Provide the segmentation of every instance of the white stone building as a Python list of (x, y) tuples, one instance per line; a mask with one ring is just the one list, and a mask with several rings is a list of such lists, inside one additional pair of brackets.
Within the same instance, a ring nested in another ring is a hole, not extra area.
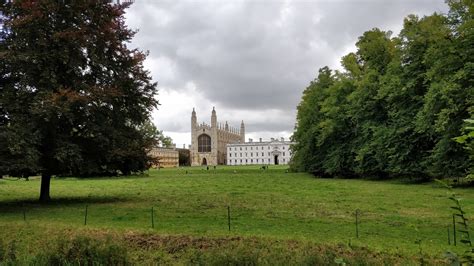
[(253, 142), (253, 140), (249, 138), (249, 142), (243, 143), (239, 143), (227, 144), (227, 165), (269, 165), (288, 164), (291, 158), (292, 154), (289, 148), (292, 143), (291, 141), (285, 141), (284, 138), (278, 139), (272, 139), (269, 141), (262, 141), (262, 138), (257, 142)]

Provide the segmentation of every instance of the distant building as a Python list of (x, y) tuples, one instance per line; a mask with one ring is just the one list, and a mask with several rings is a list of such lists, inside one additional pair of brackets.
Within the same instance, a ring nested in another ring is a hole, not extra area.
[(174, 147), (172, 148), (156, 147), (151, 150), (150, 153), (151, 156), (158, 159), (158, 163), (152, 166), (154, 168), (167, 168), (178, 167), (179, 165), (179, 152)]
[(264, 141), (260, 138), (259, 142), (255, 142), (251, 139), (245, 143), (241, 143), (227, 144), (227, 165), (271, 165), (288, 164), (292, 154), (289, 148), (293, 142), (284, 140), (284, 138), (278, 139), (272, 139), (269, 141)]
[(227, 123), (223, 124), (217, 122), (216, 110), (213, 108), (211, 116), (211, 126), (204, 123), (200, 124), (197, 123), (197, 118), (195, 110), (193, 108), (191, 119), (191, 144), (190, 153), (192, 166), (207, 165), (217, 165), (226, 164), (226, 145), (230, 143), (243, 143), (245, 140), (245, 129), (244, 122), (241, 123), (240, 130), (230, 127)]

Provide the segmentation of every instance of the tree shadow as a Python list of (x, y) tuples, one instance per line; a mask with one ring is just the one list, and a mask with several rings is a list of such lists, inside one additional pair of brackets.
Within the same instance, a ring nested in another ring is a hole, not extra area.
[(110, 179), (111, 180), (132, 179), (150, 178), (151, 177), (148, 172), (143, 172), (145, 173), (139, 173), (128, 175), (100, 175), (80, 176), (71, 176), (67, 175), (63, 176), (55, 176), (54, 179), (59, 180), (106, 180)]
[(78, 197), (62, 197), (52, 198), (50, 202), (44, 203), (39, 202), (38, 199), (14, 199), (6, 201), (0, 201), (0, 213), (16, 212), (20, 212), (26, 209), (55, 208), (70, 207), (90, 205), (99, 204), (105, 204), (110, 203), (125, 202), (130, 201), (130, 199), (117, 197), (118, 196), (80, 196)]

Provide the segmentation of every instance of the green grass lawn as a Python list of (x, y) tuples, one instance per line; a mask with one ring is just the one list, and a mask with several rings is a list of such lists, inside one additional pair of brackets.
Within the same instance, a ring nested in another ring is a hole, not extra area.
[[(221, 167), (216, 170), (206, 170), (202, 168), (188, 168), (151, 170), (144, 176), (121, 178), (96, 178), (92, 179), (58, 178), (51, 181), (52, 204), (41, 205), (36, 202), (39, 196), (39, 179), (24, 180), (0, 179), (0, 234), (4, 238), (14, 238), (20, 228), (28, 228), (33, 239), (35, 234), (30, 231), (36, 228), (40, 231), (69, 230), (100, 230), (122, 234), (129, 231), (167, 235), (185, 235), (197, 237), (226, 237), (230, 236), (253, 237), (275, 240), (291, 240), (330, 245), (342, 243), (367, 247), (371, 250), (416, 255), (421, 247), (415, 243), (420, 238), (422, 252), (434, 256), (441, 256), (447, 250), (460, 251), (465, 249), (447, 245), (447, 227), (452, 221), (451, 203), (448, 199), (446, 190), (434, 184), (407, 184), (395, 181), (380, 181), (316, 178), (308, 174), (298, 173), (288, 173), (285, 167), (271, 167), (266, 172), (255, 167)], [(462, 204), (470, 217), (474, 214), (474, 195), (471, 189), (455, 189), (463, 198)], [(355, 212), (360, 209), (359, 239), (355, 234)], [(231, 220), (231, 232), (228, 231), (227, 216), (227, 206), (230, 206)], [(86, 205), (88, 209), (87, 226), (83, 225)], [(154, 210), (154, 230), (151, 226), (151, 210), (152, 206)]]

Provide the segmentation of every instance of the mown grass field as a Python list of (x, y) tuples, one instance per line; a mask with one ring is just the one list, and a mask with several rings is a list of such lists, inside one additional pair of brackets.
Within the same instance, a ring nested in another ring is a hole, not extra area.
[[(41, 240), (68, 232), (107, 232), (114, 235), (134, 233), (155, 236), (179, 236), (219, 238), (239, 237), (261, 239), (258, 241), (295, 241), (308, 244), (336, 246), (340, 245), (365, 247), (374, 252), (384, 252), (409, 256), (418, 256), (420, 251), (428, 256), (441, 257), (446, 250), (461, 252), (466, 248), (449, 246), (447, 242), (447, 227), (452, 221), (451, 203), (448, 199), (446, 190), (433, 183), (419, 184), (409, 184), (398, 181), (381, 181), (338, 179), (322, 179), (301, 173), (288, 173), (285, 167), (272, 167), (265, 171), (252, 167), (220, 167), (216, 170), (207, 170), (200, 168), (189, 168), (152, 170), (144, 176), (121, 178), (59, 178), (52, 180), (51, 187), (52, 204), (41, 205), (36, 202), (39, 195), (39, 178), (28, 181), (7, 178), (0, 181), (0, 237), (6, 241), (18, 239), (18, 249), (34, 250), (36, 244), (41, 245)], [(474, 195), (472, 189), (455, 189), (463, 198), (462, 203), (470, 218), (474, 212)], [(355, 210), (360, 210), (359, 239), (355, 236)], [(231, 220), (231, 232), (228, 231), (227, 206), (230, 206)], [(83, 225), (86, 205), (88, 209), (87, 225)], [(152, 228), (151, 213), (152, 206), (154, 210), (154, 228)]]

